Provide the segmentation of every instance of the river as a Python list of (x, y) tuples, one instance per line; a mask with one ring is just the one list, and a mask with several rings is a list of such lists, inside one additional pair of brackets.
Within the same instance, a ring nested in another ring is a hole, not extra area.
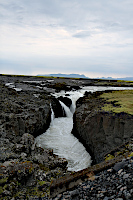
[(70, 108), (70, 110), (63, 102), (59, 102), (64, 109), (67, 117), (62, 117), (56, 118), (54, 117), (54, 113), (51, 106), (52, 113), (51, 116), (51, 121), (50, 126), (45, 133), (44, 133), (36, 138), (36, 144), (41, 147), (50, 148), (48, 149), (53, 149), (53, 152), (60, 157), (65, 158), (66, 158), (68, 162), (68, 166), (67, 166), (69, 171), (78, 171), (86, 168), (90, 166), (91, 164), (91, 158), (89, 154), (86, 150), (84, 146), (80, 143), (78, 139), (74, 137), (71, 133), (73, 126), (73, 114), (75, 110), (76, 106), (76, 101), (81, 97), (84, 95), (85, 91), (91, 92), (109, 90), (122, 90), (133, 89), (133, 88), (115, 87), (108, 87), (92, 86), (88, 86), (76, 91), (70, 91), (68, 92), (62, 91), (59, 93), (51, 94), (56, 97), (62, 96), (66, 96), (72, 100), (72, 104)]

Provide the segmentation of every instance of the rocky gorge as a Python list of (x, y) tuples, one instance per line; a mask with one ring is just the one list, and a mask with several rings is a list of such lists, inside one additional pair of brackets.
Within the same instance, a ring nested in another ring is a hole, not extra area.
[[(51, 121), (51, 105), (57, 118), (66, 115), (55, 97), (51, 96), (51, 92), (57, 92), (63, 89), (65, 91), (78, 89), (82, 86), (91, 85), (102, 85), (125, 86), (123, 87), (132, 86), (132, 84), (125, 82), (113, 82), (97, 80), (87, 80), (79, 79), (75, 80), (71, 79), (34, 77), (13, 76), (6, 76), (0, 75), (0, 101), (1, 105), (0, 120), (0, 166), (0, 199), (25, 199), (44, 198), (48, 199), (50, 194), (50, 186), (52, 181), (70, 174), (67, 170), (67, 160), (59, 157), (54, 154), (52, 150), (44, 149), (36, 146), (34, 142), (35, 137), (46, 131)], [(79, 99), (76, 106), (76, 111), (73, 118), (74, 119), (73, 134), (80, 139), (92, 156), (94, 163), (98, 163), (104, 160), (104, 154), (133, 137), (132, 126), (132, 116), (125, 113), (114, 115), (100, 110), (103, 103), (102, 99), (97, 99), (97, 97), (100, 93), (91, 94), (87, 92), (84, 97)], [(70, 107), (71, 101), (67, 97), (60, 100)], [(74, 198), (78, 198), (77, 195), (73, 195)], [(68, 198), (73, 199), (72, 196)]]

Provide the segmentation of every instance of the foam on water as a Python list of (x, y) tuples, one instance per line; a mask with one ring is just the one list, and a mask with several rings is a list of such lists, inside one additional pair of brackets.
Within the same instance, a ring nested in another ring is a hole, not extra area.
[(90, 156), (86, 151), (84, 147), (71, 133), (72, 128), (73, 126), (73, 122), (72, 117), (62, 117), (60, 118), (55, 118), (53, 121), (53, 123), (51, 123), (49, 128), (45, 133), (40, 136), (37, 137), (36, 140), (39, 145), (39, 146), (53, 149), (54, 153), (60, 156), (61, 157), (66, 158), (68, 161), (68, 170), (73, 171), (77, 171), (83, 169), (87, 167), (91, 164), (91, 160)]
[(73, 115), (69, 108), (68, 108), (63, 102), (59, 101), (61, 105), (64, 109), (66, 114), (66, 117), (71, 118)]

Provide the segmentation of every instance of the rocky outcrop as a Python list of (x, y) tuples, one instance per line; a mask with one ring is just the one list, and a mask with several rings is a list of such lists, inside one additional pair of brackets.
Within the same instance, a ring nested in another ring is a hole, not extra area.
[(51, 85), (47, 85), (47, 87), (55, 89), (56, 92), (60, 92), (61, 90), (68, 91), (73, 90), (77, 90), (81, 88), (77, 85), (77, 82), (75, 86), (74, 83), (71, 83), (71, 81), (68, 81), (64, 80), (66, 81), (62, 80), (64, 81), (59, 80), (59, 82), (55, 82), (50, 84)]
[(65, 111), (64, 110), (59, 102), (59, 100), (54, 97), (51, 97), (51, 105), (54, 112), (54, 114), (56, 118), (61, 117), (66, 117)]
[(95, 94), (88, 93), (82, 98), (80, 98), (77, 102), (77, 106), (76, 111), (73, 118), (74, 118), (73, 134), (83, 143), (88, 151), (91, 155), (94, 162), (98, 163), (102, 161), (103, 161), (104, 155), (115, 148), (128, 140), (132, 137), (133, 137), (133, 116), (125, 113), (119, 113), (119, 114), (107, 112), (102, 111), (101, 108), (104, 103), (103, 99), (99, 98), (96, 98), (102, 93), (100, 92), (93, 93)]
[(0, 199), (17, 199), (38, 198), (44, 196), (48, 196), (50, 191), (49, 192), (49, 187), (53, 179), (58, 178), (62, 176), (66, 173), (66, 169), (67, 163), (66, 159), (61, 159), (57, 157), (59, 156), (54, 155), (52, 151), (38, 147), (34, 143), (34, 138), (31, 134), (24, 133), (20, 139), (20, 143), (13, 144), (7, 139), (1, 138), (0, 143), (0, 195)]
[(39, 92), (38, 93), (33, 90), (27, 91), (23, 91), (23, 90), (18, 92), (11, 88), (6, 87), (4, 84), (0, 84), (0, 99), (1, 103), (0, 112), (0, 133), (1, 137), (6, 138), (15, 143), (19, 141), (21, 136), (26, 132), (31, 134), (35, 137), (45, 132), (49, 126), (49, 125), (51, 121), (51, 105), (53, 109), (55, 114), (55, 117), (60, 117), (65, 116), (65, 113), (62, 107), (57, 99), (43, 91)]
[(49, 126), (51, 119), (51, 113), (50, 102), (47, 95), (45, 94), (41, 94), (40, 96), (36, 97), (32, 91), (30, 92), (19, 92), (19, 93), (12, 89), (8, 88), (3, 85), (0, 85), (0, 96), (1, 100), (0, 115), (0, 121), (1, 119), (0, 127), (0, 131), (1, 137), (7, 138), (12, 141), (17, 142), (18, 142), (21, 136), (26, 132), (31, 134), (35, 137), (38, 135), (43, 133)]
[(56, 108), (55, 113), (59, 114), (59, 108), (60, 110), (60, 116), (63, 116), (62, 108), (57, 99), (53, 97), (47, 92), (30, 85), (26, 87), (26, 83), (23, 84), (19, 82), (21, 85), (22, 90), (14, 90), (17, 85), (16, 82), (13, 87), (9, 87), (5, 85), (5, 83), (0, 82), (0, 104), (1, 102), (0, 111), (0, 199), (19, 199), (17, 198), (24, 199), (37, 197), (36, 198), (49, 195), (49, 188), (51, 181), (55, 178), (62, 176), (66, 173), (67, 169), (67, 160), (54, 155), (52, 150), (43, 149), (35, 145), (34, 137), (45, 132), (49, 125), (51, 121), (51, 105)]

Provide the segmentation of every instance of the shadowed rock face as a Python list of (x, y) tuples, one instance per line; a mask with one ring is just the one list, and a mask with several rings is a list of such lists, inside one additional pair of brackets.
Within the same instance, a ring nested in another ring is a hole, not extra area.
[(133, 137), (133, 116), (129, 115), (125, 113), (116, 114), (114, 113), (109, 113), (101, 111), (100, 108), (103, 104), (104, 103), (102, 99), (98, 99), (97, 97), (100, 93), (92, 94), (87, 94), (87, 92), (85, 97), (81, 98), (77, 101), (77, 106), (76, 111), (73, 118), (74, 118), (73, 134), (78, 138), (80, 139), (90, 153), (94, 162), (98, 163), (102, 161), (105, 154), (128, 140), (132, 137)]
[(55, 98), (56, 97), (51, 97), (51, 102), (52, 108), (54, 112), (54, 114), (56, 118), (61, 117), (66, 117), (65, 111), (64, 110), (59, 102), (60, 101)]
[[(36, 86), (32, 85), (29, 91), (29, 86), (27, 86), (27, 90), (26, 91), (26, 87), (20, 92), (18, 92), (11, 88), (5, 86), (5, 84), (0, 83), (0, 100), (1, 104), (0, 109), (0, 133), (1, 137), (6, 138), (15, 143), (19, 141), (21, 136), (25, 133), (29, 133), (33, 135), (35, 137), (45, 132), (49, 126), (51, 121), (51, 108), (50, 104), (51, 104), (54, 111), (55, 117), (61, 117), (66, 116), (64, 111), (58, 100), (45, 91), (44, 91), (34, 88)], [(24, 87), (25, 84), (20, 85)]]
[(50, 103), (47, 97), (47, 95), (40, 95), (37, 99), (34, 95), (34, 92), (23, 92), (17, 93), (15, 90), (7, 88), (3, 85), (0, 85), (1, 94), (0, 96), (1, 100), (0, 117), (1, 121), (0, 128), (0, 133), (2, 137), (5, 137), (15, 142), (19, 141), (20, 137), (26, 132), (31, 134), (35, 137), (40, 134), (44, 132), (49, 126), (51, 119), (51, 112)]

